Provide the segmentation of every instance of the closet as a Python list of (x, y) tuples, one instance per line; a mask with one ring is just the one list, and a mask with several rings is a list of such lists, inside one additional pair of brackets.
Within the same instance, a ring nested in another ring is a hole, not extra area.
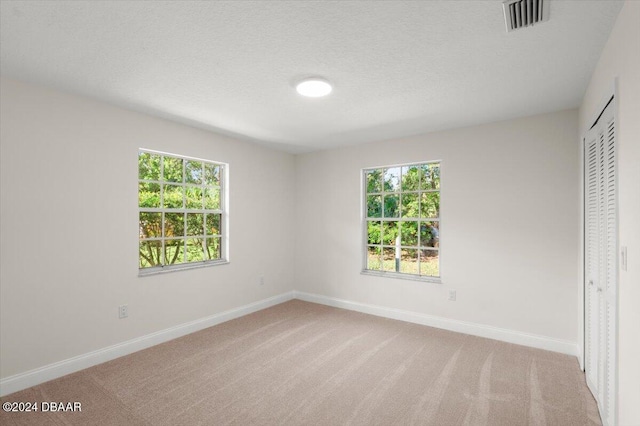
[(588, 386), (597, 401), (603, 425), (616, 425), (616, 407), (615, 400), (617, 381), (616, 359), (617, 337), (617, 280), (618, 267), (617, 256), (618, 250), (617, 233), (617, 160), (615, 106), (615, 100), (613, 96), (584, 138), (584, 175), (585, 255), (584, 311), (585, 315), (585, 370)]

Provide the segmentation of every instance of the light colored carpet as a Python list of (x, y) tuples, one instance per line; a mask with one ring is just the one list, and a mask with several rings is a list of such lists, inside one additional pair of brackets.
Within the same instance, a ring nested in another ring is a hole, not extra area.
[(595, 402), (586, 387), (584, 377), (574, 357), (294, 300), (5, 397), (1, 401), (41, 401), (82, 402), (82, 411), (74, 413), (1, 413), (0, 421), (2, 425), (311, 425), (563, 425), (600, 425)]

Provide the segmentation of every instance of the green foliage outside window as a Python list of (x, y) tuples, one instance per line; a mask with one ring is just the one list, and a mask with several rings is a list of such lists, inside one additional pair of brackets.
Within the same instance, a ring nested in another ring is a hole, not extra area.
[(138, 187), (139, 221), (139, 265), (140, 269), (194, 262), (201, 262), (222, 259), (222, 253), (222, 165), (145, 151), (140, 151), (138, 157), (139, 182)]
[[(367, 227), (367, 263), (364, 269), (383, 271), (390, 271), (417, 275), (439, 277), (440, 195), (440, 163), (426, 163), (421, 164), (365, 170), (365, 195)], [(396, 259), (396, 247), (400, 248), (400, 258)]]

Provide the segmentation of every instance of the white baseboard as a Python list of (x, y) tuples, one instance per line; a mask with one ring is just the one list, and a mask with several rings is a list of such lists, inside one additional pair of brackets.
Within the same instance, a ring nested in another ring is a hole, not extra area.
[(294, 298), (294, 292), (292, 291), (200, 319), (163, 330), (101, 349), (71, 358), (22, 373), (0, 380), (0, 396), (4, 396), (89, 367), (129, 354), (233, 319), (276, 305), (285, 302)]
[(579, 352), (577, 342), (568, 341), (484, 325), (451, 319), (428, 315), (420, 313), (350, 301), (316, 294), (294, 291), (294, 297), (301, 300), (360, 312), (382, 317), (414, 323), (487, 338), (571, 355), (578, 356)]
[(296, 299), (369, 314), (448, 330), (563, 353), (579, 357), (579, 348), (577, 343), (495, 327), (434, 316), (403, 310), (356, 302), (320, 295), (296, 291), (291, 291), (269, 298), (150, 334), (22, 373), (0, 380), (0, 396), (4, 396), (93, 366), (212, 326), (291, 300)]

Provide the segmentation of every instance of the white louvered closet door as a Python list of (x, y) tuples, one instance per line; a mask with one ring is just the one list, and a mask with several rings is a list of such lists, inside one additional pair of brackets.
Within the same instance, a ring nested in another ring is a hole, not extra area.
[(616, 381), (617, 287), (617, 200), (616, 127), (614, 116), (614, 105), (612, 100), (585, 137), (585, 311), (585, 368), (588, 385), (597, 401), (604, 425), (616, 425), (615, 395)]

